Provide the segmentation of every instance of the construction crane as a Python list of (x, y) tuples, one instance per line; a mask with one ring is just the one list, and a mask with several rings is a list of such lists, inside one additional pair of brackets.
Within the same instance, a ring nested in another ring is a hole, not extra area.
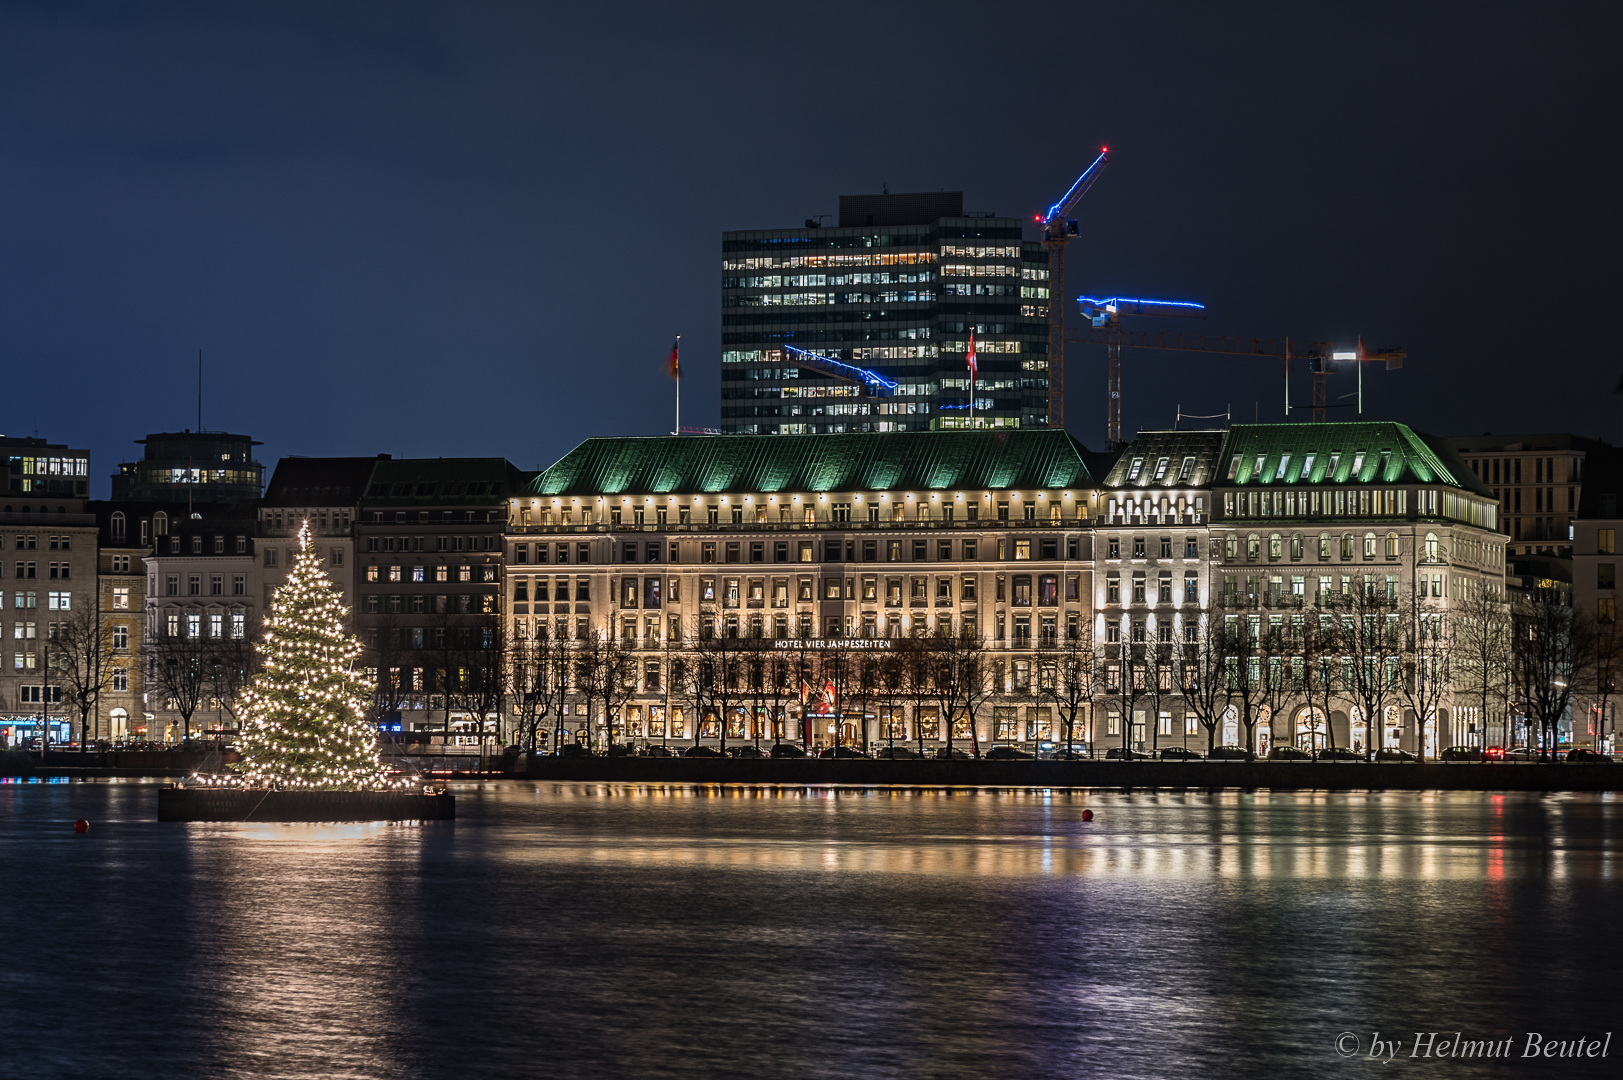
[(1121, 319), (1124, 315), (1187, 318), (1204, 318), (1204, 306), (1196, 302), (1170, 301), (1117, 297), (1099, 298), (1083, 296), (1078, 298), (1082, 312), (1093, 328), (1103, 331), (1107, 340), (1107, 429), (1106, 450), (1115, 450), (1125, 445), (1121, 423), (1122, 384), (1121, 339), (1123, 334)]
[(816, 372), (855, 387), (859, 397), (889, 397), (895, 394), (898, 384), (870, 370), (858, 367), (792, 346), (785, 346), (788, 361), (801, 369)]
[(1050, 207), (1045, 215), (1035, 216), (1043, 232), (1043, 243), (1048, 255), (1049, 276), (1048, 295), (1049, 346), (1048, 351), (1048, 427), (1064, 428), (1064, 411), (1065, 279), (1064, 260), (1066, 244), (1078, 234), (1077, 222), (1067, 217), (1097, 179), (1108, 161), (1108, 147), (1103, 147), (1097, 158), (1078, 178), (1061, 199)]
[[(1289, 399), (1289, 369), (1291, 360), (1306, 360), (1313, 378), (1311, 412), (1313, 422), (1324, 422), (1326, 409), (1336, 407), (1328, 403), (1328, 379), (1345, 361), (1357, 364), (1359, 386), (1357, 408), (1361, 413), (1361, 383), (1363, 363), (1382, 362), (1388, 371), (1401, 368), (1407, 355), (1400, 347), (1388, 346), (1369, 352), (1360, 341), (1355, 351), (1338, 351), (1328, 342), (1307, 342), (1289, 338), (1267, 339), (1220, 335), (1126, 331), (1101, 316), (1096, 300), (1081, 298), (1084, 313), (1088, 313), (1093, 327), (1070, 339), (1071, 343), (1103, 345), (1113, 353), (1117, 365), (1121, 348), (1138, 348), (1167, 351), (1196, 352), (1280, 359), (1285, 387), (1285, 415), (1294, 407)], [(1113, 448), (1119, 445), (1119, 396), (1110, 402), (1112, 420), (1118, 425), (1111, 436)]]

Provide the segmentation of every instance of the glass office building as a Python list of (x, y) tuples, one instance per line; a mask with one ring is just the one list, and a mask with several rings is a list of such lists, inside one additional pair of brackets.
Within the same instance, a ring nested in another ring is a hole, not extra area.
[[(806, 434), (954, 429), (970, 426), (990, 428), (1045, 428), (1047, 419), (1047, 258), (1040, 242), (1024, 240), (1020, 220), (964, 213), (961, 192), (841, 196), (839, 226), (723, 233), (721, 425), (725, 434)], [(973, 329), (979, 368), (972, 411), (966, 352)], [(864, 378), (837, 365), (871, 371), (878, 379)]]

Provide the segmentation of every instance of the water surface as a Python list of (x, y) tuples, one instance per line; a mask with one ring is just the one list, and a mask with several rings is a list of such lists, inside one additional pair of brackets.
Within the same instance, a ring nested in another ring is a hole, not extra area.
[[(0, 1077), (1104, 1077), (1422, 1075), (1615, 1075), (1623, 1040), (1605, 1060), (1523, 1060), (1527, 1031), (1560, 1038), (1601, 1035), (1615, 1023), (1623, 801), (1607, 795), (1159, 793), (844, 790), (509, 783), (459, 789), (459, 821), (418, 825), (159, 825), (151, 784), (0, 784), (0, 906), (9, 922), (0, 971)], [(1510, 1061), (1409, 1058), (1415, 1031), (1516, 1041)], [(1404, 1039), (1401, 1055), (1384, 1067), (1368, 1059), (1370, 1036)], [(1357, 1057), (1336, 1054), (1340, 1032), (1358, 1039)]]

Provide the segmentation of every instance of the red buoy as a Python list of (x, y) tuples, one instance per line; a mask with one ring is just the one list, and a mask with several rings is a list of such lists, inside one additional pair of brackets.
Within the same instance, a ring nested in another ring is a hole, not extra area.
[(89, 822), (84, 819), (77, 819), (74, 824), (74, 829), (76, 833), (83, 834), (88, 832), (89, 826)]
[(1091, 809), (1084, 809), (1081, 816), (1084, 822), (1091, 822), (1095, 816)]

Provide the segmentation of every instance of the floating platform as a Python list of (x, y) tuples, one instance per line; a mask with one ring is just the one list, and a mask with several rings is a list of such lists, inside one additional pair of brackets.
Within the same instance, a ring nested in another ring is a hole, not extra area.
[(158, 821), (163, 822), (342, 822), (455, 820), (455, 797), (446, 793), (343, 791), (275, 791), (165, 786), (159, 790)]

